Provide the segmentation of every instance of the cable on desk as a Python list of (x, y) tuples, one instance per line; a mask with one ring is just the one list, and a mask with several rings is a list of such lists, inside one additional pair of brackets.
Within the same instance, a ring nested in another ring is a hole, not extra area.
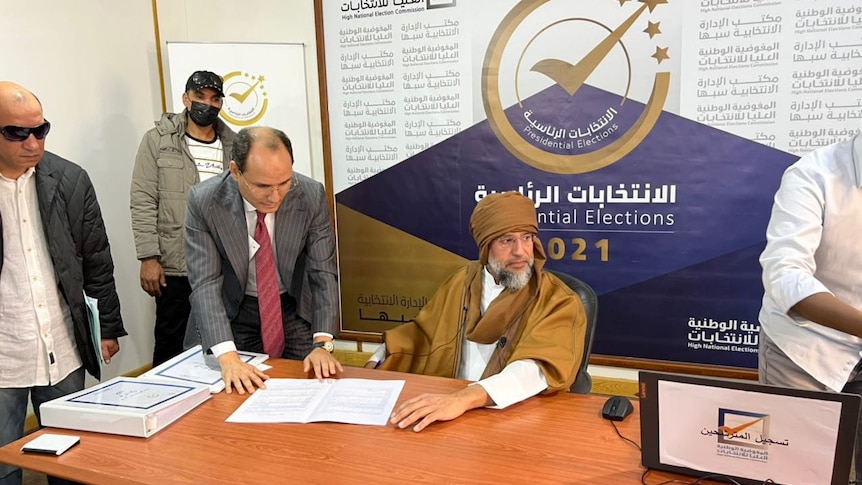
[[(736, 485), (742, 485), (737, 481), (729, 476), (718, 474), (712, 474), (701, 477), (693, 481), (687, 480), (672, 479), (655, 484), (647, 484), (645, 480), (647, 475), (653, 470), (648, 468), (644, 472), (641, 477), (641, 483), (644, 485), (667, 485), (672, 484), (695, 485), (703, 484), (705, 480), (722, 481)], [(762, 485), (776, 484), (772, 479), (767, 479), (762, 482)], [(851, 482), (852, 485), (855, 482)]]
[[(666, 485), (676, 483), (688, 485), (692, 485), (694, 482), (675, 479), (671, 479), (654, 485)], [(651, 485), (646, 483), (645, 479), (648, 474), (653, 470), (648, 468), (644, 472), (641, 477), (641, 483), (644, 485)]]
[(692, 482), (692, 485), (696, 485), (702, 483), (703, 480), (707, 480), (726, 481), (733, 484), (738, 485), (742, 485), (734, 479), (724, 475), (718, 474), (711, 474), (698, 478), (696, 481)]
[(610, 420), (609, 421), (613, 427), (617, 435), (624, 440), (627, 441), (633, 445), (640, 451), (641, 449), (640, 445), (631, 439), (626, 437), (621, 434), (616, 425), (614, 421)]

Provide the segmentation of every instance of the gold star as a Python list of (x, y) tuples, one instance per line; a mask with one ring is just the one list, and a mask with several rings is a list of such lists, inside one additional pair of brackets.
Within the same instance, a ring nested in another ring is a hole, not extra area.
[(650, 57), (656, 58), (659, 64), (664, 60), (670, 59), (667, 53), (669, 48), (667, 47), (664, 48), (656, 47), (656, 52)]
[(640, 2), (646, 4), (648, 7), (651, 14), (655, 8), (660, 4), (667, 4), (669, 0), (639, 0)]
[(628, 1), (630, 0), (618, 0), (620, 4), (621, 7)]
[(655, 35), (661, 34), (660, 27), (660, 22), (655, 23), (648, 21), (648, 27), (642, 32), (648, 33), (651, 40)]
[(261, 81), (259, 82), (264, 82), (265, 80), (264, 74), (263, 76), (262, 74), (257, 78)]

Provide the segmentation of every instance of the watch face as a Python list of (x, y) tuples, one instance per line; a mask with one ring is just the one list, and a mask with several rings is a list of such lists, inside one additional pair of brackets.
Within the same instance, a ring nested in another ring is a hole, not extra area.
[(326, 341), (322, 342), (318, 342), (314, 344), (315, 349), (316, 347), (322, 348), (330, 353), (334, 351), (334, 343), (331, 341)]

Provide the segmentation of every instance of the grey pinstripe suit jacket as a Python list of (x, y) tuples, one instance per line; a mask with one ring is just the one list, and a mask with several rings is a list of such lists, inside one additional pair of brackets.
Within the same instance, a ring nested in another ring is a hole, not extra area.
[[(201, 343), (204, 351), (218, 343), (233, 339), (230, 322), (237, 314), (245, 292), (249, 266), (249, 237), (242, 199), (236, 182), (227, 171), (191, 188), (188, 197), (185, 225), (185, 254), (191, 288), (191, 311), (185, 341), (186, 348)], [(298, 301), (298, 316), (311, 323), (311, 332), (327, 332), (337, 336), (339, 303), (335, 257), (335, 243), (324, 186), (309, 177), (294, 173), (297, 183), (287, 195), (276, 213), (274, 243), (279, 274), (290, 294)]]

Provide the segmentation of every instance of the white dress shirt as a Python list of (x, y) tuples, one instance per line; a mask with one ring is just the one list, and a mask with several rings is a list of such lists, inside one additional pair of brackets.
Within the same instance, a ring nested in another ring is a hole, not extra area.
[[(524, 359), (510, 363), (499, 373), (474, 383), (483, 387), (495, 404), (492, 408), (502, 409), (540, 393), (547, 388), (547, 380), (538, 364), (533, 359)], [(458, 378), (473, 381), (480, 379), (498, 343), (482, 344), (470, 341), (465, 337), (462, 342), (462, 350)], [(483, 286), (481, 306), (481, 312), (483, 315), (491, 302), (504, 290), (503, 286), (497, 284), (486, 268), (483, 272)], [(378, 362), (384, 359), (386, 354), (385, 344), (382, 344), (368, 361)]]
[[(256, 268), (254, 257), (257, 251), (260, 247), (259, 243), (253, 238), (258, 220), (257, 210), (249, 202), (244, 199), (243, 200), (247, 225), (249, 250), (249, 261), (248, 274), (245, 292), (246, 295), (257, 297)], [(273, 257), (276, 268), (276, 275), (280, 293), (284, 293), (285, 289), (282, 279), (277, 269), (278, 265), (277, 255), (275, 249), (274, 233), (276, 213), (265, 214), (264, 223), (267, 229), (269, 235), (271, 247), (273, 248)]]
[(816, 293), (830, 293), (845, 303), (862, 310), (862, 246), (859, 239), (862, 234), (862, 135), (857, 135), (852, 139), (822, 148), (803, 157), (786, 170), (776, 195), (771, 217), (767, 230), (767, 246), (760, 258), (765, 292), (759, 318), (763, 330), (790, 359), (820, 382), (837, 392), (842, 389), (862, 356), (862, 339), (788, 313), (795, 304)]
[(40, 216), (35, 180), (35, 169), (31, 168), (15, 181), (0, 175), (0, 215), (3, 221), (3, 265), (0, 274), (0, 388), (44, 386), (56, 384), (82, 365), (72, 334), (72, 320), (68, 305), (60, 295)]

